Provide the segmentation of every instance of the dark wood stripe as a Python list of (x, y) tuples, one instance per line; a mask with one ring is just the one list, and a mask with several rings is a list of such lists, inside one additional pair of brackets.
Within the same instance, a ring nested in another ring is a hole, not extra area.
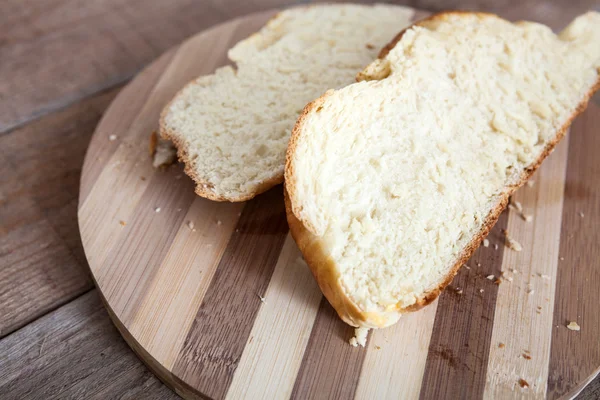
[(196, 388), (202, 388), (203, 395), (213, 398), (224, 398), (249, 336), (261, 303), (260, 297), (265, 293), (288, 231), (282, 192), (283, 187), (279, 186), (257, 197), (246, 204), (236, 228), (219, 263), (212, 282), (205, 296), (173, 369), (174, 375)]
[[(600, 106), (590, 102), (588, 110), (573, 123), (569, 137), (569, 148), (565, 189), (556, 287), (548, 385), (548, 399), (558, 398), (570, 392), (578, 383), (587, 379), (600, 365), (600, 340), (597, 333), (600, 322), (600, 186), (597, 181), (600, 174), (600, 164), (598, 154), (600, 147)], [(582, 329), (578, 332), (569, 330), (565, 326), (572, 321), (577, 322)]]
[[(481, 398), (485, 387), (486, 375), (498, 288), (497, 284), (485, 277), (491, 275), (500, 276), (504, 248), (504, 239), (501, 230), (506, 228), (508, 221), (508, 211), (504, 211), (488, 236), (489, 247), (481, 246), (467, 263), (440, 297), (432, 334), (426, 366), (422, 383), (421, 399), (448, 399)], [(493, 245), (498, 245), (497, 251)]]
[(341, 320), (327, 300), (323, 297), (319, 309), (296, 381), (291, 398), (296, 399), (348, 399), (353, 398), (357, 387), (364, 359), (366, 355), (366, 348), (359, 347), (355, 348), (349, 345), (348, 340), (354, 336), (354, 328), (348, 325)]
[[(126, 134), (148, 100), (148, 97), (159, 81), (163, 73), (170, 64), (177, 50), (177, 46), (163, 55), (148, 68), (141, 72), (131, 84), (124, 88), (104, 114), (111, 116), (108, 120), (101, 120), (90, 142), (83, 166), (79, 198), (79, 208), (81, 206), (91, 191), (102, 171), (125, 138)], [(109, 136), (114, 134), (118, 137), (114, 141), (109, 140)], [(148, 142), (142, 142), (141, 145), (146, 148)], [(148, 131), (148, 140), (152, 132)]]
[[(112, 286), (103, 284), (103, 277), (97, 278), (105, 295), (110, 298), (113, 309), (126, 327), (146, 294), (150, 292), (149, 288), (177, 233), (184, 221), (186, 213), (197, 196), (195, 195), (193, 182), (189, 178), (175, 179), (184, 173), (179, 165), (173, 165), (165, 171), (159, 171), (149, 178), (149, 184), (133, 213), (122, 229), (122, 240), (118, 240), (104, 264), (112, 277)], [(120, 279), (115, 283), (116, 276), (127, 276), (129, 279)], [(147, 235), (146, 232), (160, 232), (160, 235)], [(109, 271), (120, 269), (118, 274)], [(118, 220), (112, 223), (119, 224)], [(160, 207), (160, 212), (155, 211)]]

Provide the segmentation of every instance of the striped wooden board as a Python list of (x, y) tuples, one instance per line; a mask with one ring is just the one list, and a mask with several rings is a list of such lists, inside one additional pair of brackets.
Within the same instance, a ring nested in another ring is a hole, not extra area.
[[(353, 348), (347, 344), (354, 331), (339, 319), (320, 292), (288, 232), (280, 186), (244, 204), (216, 203), (197, 197), (179, 165), (160, 172), (153, 169), (146, 145), (163, 106), (188, 80), (226, 63), (226, 50), (238, 40), (257, 30), (274, 12), (267, 12), (233, 20), (197, 35), (159, 58), (119, 94), (99, 125), (89, 147), (83, 171), (79, 205), (79, 227), (90, 268), (112, 318), (130, 345), (156, 374), (185, 398), (360, 398), (556, 398), (573, 395), (598, 372), (600, 364), (600, 230), (600, 164), (597, 154), (600, 144), (600, 106), (592, 101), (587, 112), (576, 120), (569, 135), (534, 177), (535, 184), (521, 189), (515, 197), (534, 221), (527, 223), (514, 211), (505, 212), (489, 236), (490, 246), (480, 248), (434, 305), (402, 318), (396, 326), (371, 333), (366, 348)], [(521, 253), (504, 248), (501, 230), (506, 228), (524, 247)], [(582, 330), (571, 331), (565, 325), (576, 320)], [(500, 285), (485, 277), (498, 277), (505, 271)]]

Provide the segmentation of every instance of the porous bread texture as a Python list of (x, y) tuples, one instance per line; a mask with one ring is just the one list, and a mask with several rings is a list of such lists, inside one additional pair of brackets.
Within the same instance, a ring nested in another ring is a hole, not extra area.
[(179, 156), (186, 165), (185, 172), (195, 180), (197, 195), (219, 201), (242, 201), (250, 199), (283, 181), (285, 153), (294, 123), (305, 105), (328, 89), (340, 87), (353, 82), (356, 72), (372, 61), (381, 47), (399, 30), (407, 26), (413, 14), (412, 9), (397, 6), (379, 5), (346, 5), (319, 5), (291, 9), (281, 12), (257, 33), (242, 41), (229, 50), (228, 55), (237, 67), (228, 66), (217, 69), (213, 75), (201, 77), (190, 83), (166, 106), (161, 116), (160, 132), (163, 137), (173, 140), (178, 148)]
[(363, 81), (327, 93), (307, 106), (294, 129), (288, 150), (285, 175), (288, 220), (293, 235), (326, 297), (345, 321), (353, 326), (384, 327), (395, 323), (403, 312), (415, 310), (435, 299), (493, 226), (512, 192), (523, 183), (562, 138), (572, 119), (587, 106), (587, 101), (600, 84), (600, 14), (591, 12), (577, 18), (557, 37), (544, 25), (528, 22), (511, 23), (491, 14), (469, 13), (442, 13), (420, 22), (406, 31), (357, 77)]

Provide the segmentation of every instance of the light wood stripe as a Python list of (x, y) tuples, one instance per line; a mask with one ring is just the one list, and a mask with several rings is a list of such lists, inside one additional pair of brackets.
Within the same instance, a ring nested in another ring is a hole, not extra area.
[[(568, 141), (564, 140), (556, 147), (556, 151), (546, 161), (534, 177), (535, 186), (531, 188), (526, 186), (513, 196), (522, 203), (525, 212), (533, 215), (533, 222), (526, 223), (517, 212), (509, 212), (508, 232), (524, 247), (521, 252), (505, 250), (502, 268), (514, 281), (504, 281), (499, 288), (495, 314), (489, 364), (484, 395), (486, 399), (507, 398), (521, 395), (533, 398), (545, 398), (549, 367), (550, 346), (553, 329), (552, 325), (560, 236)], [(521, 378), (528, 383), (529, 388), (522, 388), (519, 382)], [(516, 269), (518, 273), (511, 273), (510, 269)], [(501, 342), (505, 347), (498, 347)]]
[(233, 234), (217, 268), (214, 278), (206, 294), (173, 369), (173, 373), (193, 387), (204, 388), (203, 394), (212, 398), (221, 398), (225, 396), (248, 339), (258, 311), (262, 303), (259, 296), (265, 293), (288, 231), (283, 200), (282, 187), (280, 186), (257, 197), (246, 204), (236, 230)]
[(320, 304), (319, 309), (294, 387), (291, 398), (296, 399), (320, 398), (325, 399), (346, 399), (354, 397), (366, 352), (362, 347), (355, 348), (349, 345), (348, 341), (354, 334), (354, 328), (344, 323), (338, 316), (327, 300), (323, 298)]
[[(125, 226), (115, 225), (126, 234), (125, 238), (117, 242), (106, 258), (106, 273), (97, 277), (97, 281), (106, 296), (110, 298), (113, 311), (119, 315), (122, 323), (128, 327), (137, 309), (139, 302), (147, 291), (179, 228), (182, 224), (184, 215), (177, 209), (188, 209), (195, 198), (190, 182), (174, 178), (182, 172), (177, 168), (172, 168), (167, 172), (154, 175), (149, 186), (144, 192), (138, 206), (130, 217), (132, 222)], [(146, 232), (161, 232), (161, 235), (147, 235)], [(154, 211), (160, 207), (160, 212)]]
[[(178, 48), (174, 48), (161, 56), (152, 66), (145, 70), (130, 84), (125, 87), (107, 109), (104, 115), (110, 115), (110, 118), (103, 118), (99, 124), (90, 142), (83, 165), (79, 197), (79, 208), (84, 203), (103, 170), (119, 147), (130, 128), (135, 118), (141, 111), (155, 87), (154, 83), (157, 82), (166, 69), (170, 64)], [(114, 141), (109, 140), (110, 135), (117, 135)]]
[[(130, 332), (143, 347), (161, 364), (167, 369), (171, 369), (183, 345), (186, 334), (189, 330), (223, 253), (239, 219), (239, 214), (244, 207), (244, 203), (218, 203), (197, 197), (185, 216), (165, 258), (141, 301), (134, 317), (134, 321), (128, 324)], [(177, 265), (179, 269), (173, 270), (172, 265)]]
[(311, 273), (293, 239), (288, 234), (269, 286), (264, 296), (265, 301), (261, 306), (227, 395), (227, 399), (248, 399), (289, 398), (302, 360), (319, 307), (322, 295)]
[(420, 397), (424, 399), (433, 398), (481, 398), (485, 384), (486, 370), (498, 287), (486, 277), (492, 274), (498, 276), (502, 262), (504, 249), (501, 231), (507, 225), (507, 214), (503, 213), (488, 236), (489, 247), (481, 246), (474, 254), (439, 299), (438, 312), (436, 316), (429, 351), (426, 368), (421, 388)]
[(437, 308), (437, 301), (418, 312), (410, 313), (402, 316), (397, 324), (389, 328), (372, 331), (369, 345), (367, 349), (355, 397), (357, 399), (415, 399), (419, 397)]
[[(213, 29), (194, 37), (182, 44), (174, 54), (171, 62), (162, 74), (146, 99), (144, 106), (138, 114), (127, 114), (133, 121), (127, 131), (112, 133), (123, 138), (121, 143), (106, 165), (93, 185), (89, 194), (80, 206), (79, 213), (79, 222), (88, 261), (97, 265), (104, 265), (106, 255), (110, 254), (114, 245), (120, 241), (119, 221), (130, 221), (132, 214), (149, 184), (149, 179), (141, 180), (153, 176), (156, 172), (149, 161), (147, 142), (150, 134), (158, 129), (158, 122), (161, 110), (168, 101), (187, 82), (200, 74), (211, 72), (219, 65), (225, 62), (225, 51), (231, 40), (240, 21), (235, 20), (222, 26), (228, 34), (224, 35), (222, 29)], [(103, 274), (106, 269), (100, 268), (95, 277), (102, 290)], [(147, 86), (150, 82), (142, 81), (140, 76), (131, 85), (137, 88), (137, 82)], [(203, 63), (197, 63), (199, 58), (203, 58)], [(100, 255), (100, 259), (95, 259), (96, 255)], [(123, 122), (123, 129), (128, 125)]]
[[(553, 316), (553, 328), (547, 398), (571, 397), (583, 387), (580, 382), (584, 383), (591, 374), (600, 370), (600, 340), (598, 334), (600, 319), (600, 188), (597, 183), (600, 176), (600, 164), (598, 160), (600, 116), (600, 103), (590, 103), (588, 111), (578, 118), (573, 125), (569, 139), (566, 185), (565, 189), (555, 304)], [(577, 322), (581, 328), (579, 332), (567, 330), (566, 325), (571, 321)]]

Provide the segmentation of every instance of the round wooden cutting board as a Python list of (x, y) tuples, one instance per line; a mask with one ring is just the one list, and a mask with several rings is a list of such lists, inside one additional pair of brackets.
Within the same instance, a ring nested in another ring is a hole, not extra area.
[[(348, 343), (354, 330), (342, 322), (322, 296), (288, 232), (280, 186), (246, 203), (218, 203), (196, 197), (191, 181), (177, 164), (163, 171), (153, 169), (148, 152), (148, 137), (157, 127), (160, 110), (186, 82), (227, 63), (226, 51), (236, 42), (259, 29), (275, 12), (265, 12), (230, 21), (199, 34), (163, 55), (129, 84), (109, 107), (90, 144), (83, 169), (78, 216), (82, 240), (91, 271), (115, 324), (133, 349), (158, 376), (185, 398), (357, 398), (361, 399), (438, 398), (554, 398), (573, 395), (598, 372), (600, 364), (600, 220), (599, 103), (591, 101), (588, 110), (575, 121), (570, 133), (534, 177), (515, 197), (534, 220), (527, 222), (515, 211), (506, 211), (488, 237), (490, 246), (480, 248), (438, 300), (421, 311), (406, 315), (392, 328), (371, 332), (366, 348), (352, 348)], [(521, 253), (505, 248), (501, 229), (505, 229), (524, 246)], [(579, 332), (566, 328), (571, 320), (580, 326)]]

